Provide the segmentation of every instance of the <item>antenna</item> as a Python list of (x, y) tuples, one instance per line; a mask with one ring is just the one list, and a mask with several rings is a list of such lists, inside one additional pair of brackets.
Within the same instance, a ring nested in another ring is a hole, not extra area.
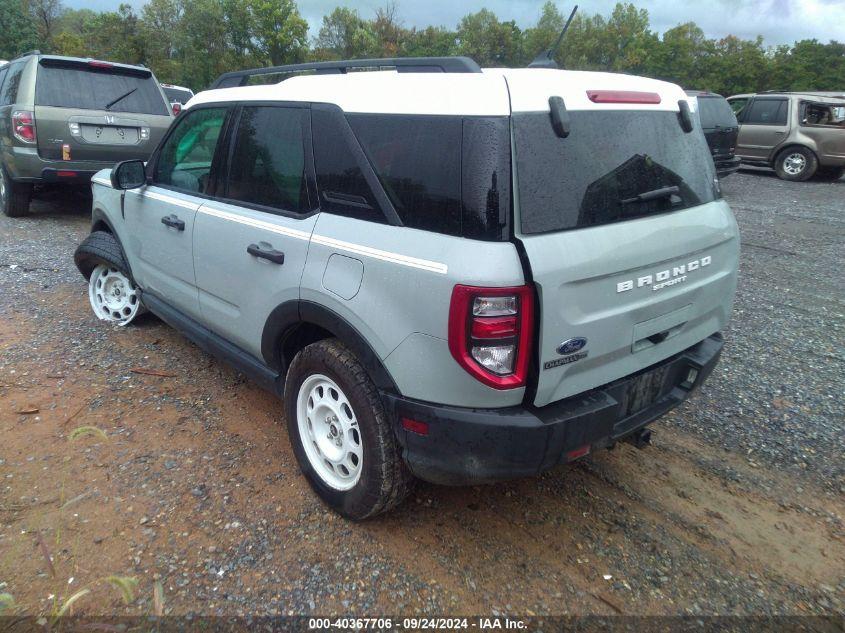
[(549, 49), (540, 53), (528, 66), (530, 68), (550, 68), (555, 69), (559, 68), (553, 57), (572, 21), (579, 6), (575, 5), (561, 32), (553, 46)]

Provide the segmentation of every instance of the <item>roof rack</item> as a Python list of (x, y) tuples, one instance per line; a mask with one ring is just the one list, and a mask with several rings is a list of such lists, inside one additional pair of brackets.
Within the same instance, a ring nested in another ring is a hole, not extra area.
[(480, 73), (481, 69), (475, 61), (467, 57), (456, 56), (452, 57), (417, 57), (349, 60), (314, 62), (253, 69), (225, 73), (218, 77), (212, 85), (211, 89), (246, 86), (250, 77), (277, 74), (291, 74), (300, 72), (313, 71), (317, 74), (346, 74), (348, 70), (361, 68), (386, 69), (395, 68), (396, 72), (419, 73), (441, 72), (446, 73)]
[(845, 91), (841, 92), (837, 91), (800, 91), (778, 90), (766, 90), (759, 93), (760, 94), (790, 94), (811, 96), (818, 97), (828, 97), (841, 99), (845, 97)]
[(13, 58), (12, 61), (13, 61), (20, 58), (33, 55), (40, 55), (42, 54), (40, 50), (36, 49), (29, 51), (20, 54)]

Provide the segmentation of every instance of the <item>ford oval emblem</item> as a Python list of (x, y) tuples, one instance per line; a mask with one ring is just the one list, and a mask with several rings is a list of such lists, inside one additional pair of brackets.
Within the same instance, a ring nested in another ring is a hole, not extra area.
[(583, 337), (574, 337), (562, 342), (557, 348), (557, 352), (561, 355), (568, 355), (573, 354), (583, 349), (587, 344), (587, 339)]

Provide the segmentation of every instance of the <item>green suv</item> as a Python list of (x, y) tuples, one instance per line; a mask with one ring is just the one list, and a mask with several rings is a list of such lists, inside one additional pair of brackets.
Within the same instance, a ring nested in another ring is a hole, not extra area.
[(0, 208), (7, 216), (20, 216), (27, 213), (34, 186), (54, 185), (88, 185), (93, 174), (120, 161), (130, 159), (147, 159), (160, 140), (173, 118), (169, 104), (152, 72), (147, 68), (88, 59), (44, 55), (35, 51), (23, 55), (0, 67)]

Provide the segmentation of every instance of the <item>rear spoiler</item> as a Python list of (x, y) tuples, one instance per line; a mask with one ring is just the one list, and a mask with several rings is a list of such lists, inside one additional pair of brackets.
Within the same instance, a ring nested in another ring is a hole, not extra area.
[(39, 61), (40, 65), (48, 67), (82, 69), (91, 71), (139, 77), (140, 78), (148, 78), (152, 77), (152, 73), (149, 69), (141, 67), (125, 65), (90, 59), (81, 59), (42, 57)]
[(481, 69), (475, 61), (467, 57), (457, 56), (453, 57), (420, 57), (344, 60), (305, 63), (228, 72), (219, 76), (209, 89), (238, 87), (247, 85), (250, 77), (278, 74), (292, 74), (311, 71), (317, 74), (345, 74), (351, 69), (394, 69), (398, 72), (431, 73), (481, 73)]

